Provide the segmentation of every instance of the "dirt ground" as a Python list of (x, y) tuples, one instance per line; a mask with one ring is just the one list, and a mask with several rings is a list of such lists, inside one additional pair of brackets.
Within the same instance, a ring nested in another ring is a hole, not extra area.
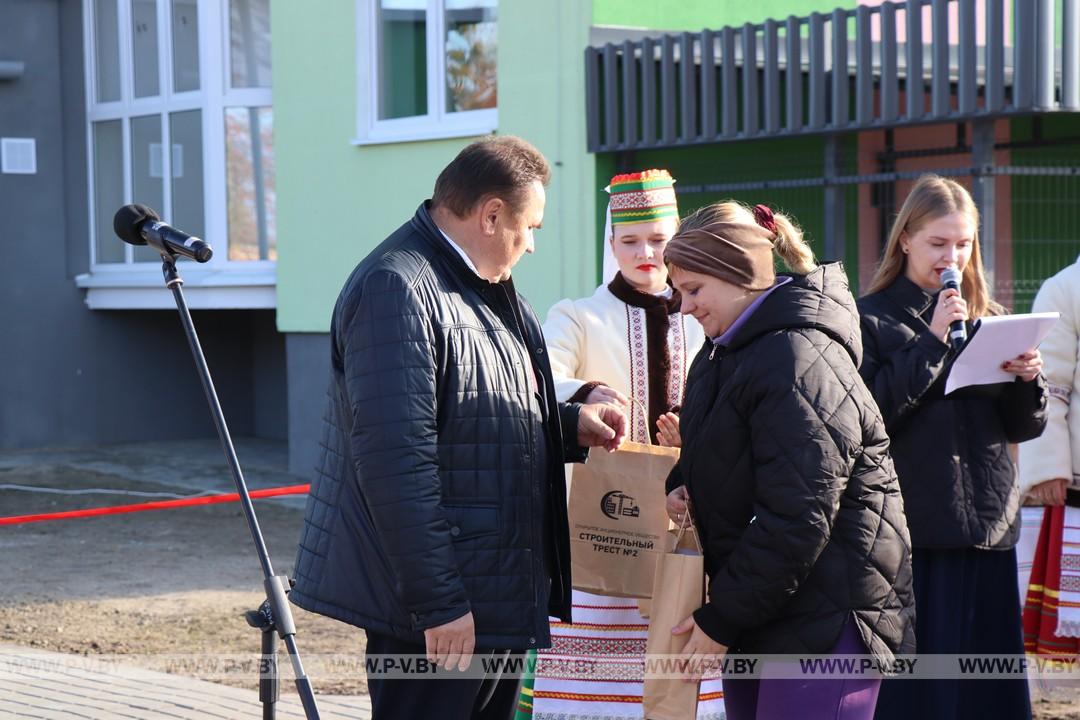
[[(4, 580), (0, 598), (0, 641), (67, 653), (107, 656), (203, 655), (209, 657), (259, 653), (259, 632), (247, 626), (241, 614), (262, 602), (261, 573), (244, 518), (237, 504), (229, 504), (0, 527), (0, 561)], [(0, 453), (0, 516), (49, 512), (163, 499), (129, 495), (55, 494), (5, 488), (11, 485), (81, 491), (100, 487), (131, 492), (168, 492), (187, 495), (202, 491), (231, 491), (232, 482), (215, 443), (195, 442), (183, 444), (24, 453)], [(307, 658), (358, 656), (364, 645), (363, 633), (350, 626), (294, 608), (298, 645), (317, 693), (358, 695), (367, 691), (361, 672), (317, 672)], [(302, 497), (297, 499), (256, 501), (256, 510), (276, 572), (290, 573), (302, 520)], [(244, 440), (237, 447), (251, 488), (305, 482), (287, 474), (281, 445)], [(1080, 694), (1034, 702), (1036, 720), (1080, 719)], [(187, 667), (179, 672), (243, 687), (257, 688), (255, 674), (222, 676)]]
[[(260, 632), (248, 626), (241, 615), (263, 602), (262, 574), (247, 525), (237, 503), (0, 527), (0, 565), (4, 570), (3, 589), (0, 593), (0, 641), (67, 653), (103, 655), (234, 655), (259, 653)], [(205, 490), (231, 491), (231, 480), (222, 461), (218, 467), (212, 443), (200, 455), (192, 476), (178, 480), (148, 459), (140, 475), (162, 475), (165, 482), (123, 476), (98, 460), (97, 454), (61, 453), (51, 462), (10, 461), (11, 455), (0, 454), (0, 484), (62, 489), (106, 488), (142, 492), (169, 492), (186, 495)], [(256, 500), (254, 505), (276, 573), (290, 573), (302, 520), (302, 498), (290, 501)], [(365, 643), (362, 630), (293, 607), (301, 657), (360, 653)], [(0, 515), (29, 514), (168, 499), (118, 495), (59, 495), (0, 488)], [(328, 681), (307, 670), (319, 694), (366, 694), (363, 676), (337, 673)], [(295, 484), (303, 480), (257, 467), (244, 469), (251, 487)], [(194, 669), (189, 674), (239, 686), (256, 688), (256, 677), (220, 677)], [(220, 476), (208, 483), (198, 473)], [(288, 665), (281, 645), (282, 666)]]

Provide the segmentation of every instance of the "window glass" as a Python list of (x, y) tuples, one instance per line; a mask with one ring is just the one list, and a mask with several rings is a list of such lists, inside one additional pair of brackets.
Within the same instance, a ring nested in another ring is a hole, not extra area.
[(428, 111), (427, 96), (427, 34), (426, 3), (422, 0), (380, 0), (378, 11), (378, 43), (379, 47), (378, 92), (378, 119), (388, 119), (426, 115)]
[(133, 60), (134, 94), (135, 98), (159, 95), (159, 65), (158, 61), (159, 45), (157, 26), (157, 7), (156, 0), (132, 0), (132, 38)]
[(94, 47), (96, 66), (96, 102), (112, 102), (121, 100), (120, 77), (119, 38), (119, 23), (117, 11), (117, 0), (94, 0)]
[(203, 181), (202, 112), (198, 110), (173, 113), (169, 116), (172, 148), (171, 165), (171, 210), (170, 224), (205, 239)]
[[(276, 235), (270, 41), (270, 0), (220, 0), (227, 17), (204, 11), (219, 4), (200, 0), (88, 0), (87, 24), (94, 42), (84, 50), (84, 61), (93, 64), (94, 90), (88, 107), (91, 142), (91, 193), (94, 212), (94, 256), (96, 263), (159, 262), (159, 254), (143, 245), (128, 252), (112, 231), (112, 219), (117, 209), (128, 202), (151, 206), (167, 222), (216, 245), (215, 264), (231, 260), (276, 260)], [(201, 78), (200, 59), (207, 59), (215, 69), (226, 65), (228, 87), (215, 97), (207, 96)], [(225, 222), (208, 215), (207, 192), (221, 183), (206, 174), (224, 165), (224, 195), (210, 204), (226, 202)], [(219, 47), (204, 36), (214, 23), (225, 26), (226, 40)]]
[(122, 124), (120, 120), (93, 123), (94, 191), (94, 200), (96, 247), (96, 263), (124, 262), (125, 257), (124, 244), (113, 232), (113, 217), (117, 210), (124, 205)]
[(230, 44), (231, 86), (237, 88), (271, 87), (271, 45), (269, 0), (229, 0), (230, 18)]
[(226, 108), (226, 156), (229, 260), (276, 260), (276, 198), (274, 177), (273, 116), (271, 107), (249, 108)]
[[(164, 212), (163, 179), (163, 160), (161, 130), (161, 115), (154, 115), (136, 117), (131, 120), (131, 152), (132, 202), (149, 206), (160, 214)], [(159, 261), (160, 255), (149, 246), (140, 246), (135, 248), (134, 261)]]
[(200, 87), (199, 62), (199, 38), (198, 17), (196, 0), (171, 0), (171, 21), (173, 72), (173, 92), (197, 91)]
[(452, 112), (492, 108), (497, 106), (496, 64), (497, 42), (496, 0), (447, 0), (446, 5), (445, 71), (447, 86), (445, 111)]

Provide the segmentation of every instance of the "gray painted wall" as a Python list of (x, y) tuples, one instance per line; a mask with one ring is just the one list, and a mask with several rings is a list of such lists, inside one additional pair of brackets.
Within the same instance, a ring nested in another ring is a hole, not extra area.
[[(81, 445), (214, 436), (214, 430), (176, 311), (89, 311), (73, 277), (89, 268), (86, 156), (81, 3), (71, 0), (0, 0), (0, 58), (26, 62), (26, 73), (14, 82), (0, 82), (0, 136), (37, 139), (37, 175), (0, 174), (0, 327), (0, 448)], [(193, 314), (233, 434), (284, 438), (287, 432), (284, 339), (275, 329), (273, 311), (202, 311)]]
[(318, 457), (323, 415), (326, 407), (330, 365), (329, 333), (287, 333), (286, 338), (288, 386), (289, 469), (291, 473), (307, 478), (311, 477)]
[(288, 405), (287, 401), (286, 344), (285, 335), (276, 330), (276, 313), (269, 311), (247, 312), (251, 322), (251, 361), (252, 374), (251, 385), (254, 395), (252, 399), (253, 423), (251, 432), (254, 436), (285, 441), (288, 436)]

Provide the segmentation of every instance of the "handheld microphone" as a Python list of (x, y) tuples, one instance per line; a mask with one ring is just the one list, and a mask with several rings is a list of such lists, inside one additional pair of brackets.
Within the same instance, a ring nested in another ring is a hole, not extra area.
[[(948, 334), (951, 347), (956, 351), (960, 350), (966, 341), (967, 337), (966, 327), (964, 321), (960, 320), (956, 320), (950, 324)], [(941, 274), (943, 289), (953, 289), (959, 292), (961, 287), (962, 275), (958, 269), (950, 267), (944, 270)]]
[(183, 232), (164, 223), (153, 209), (141, 204), (129, 204), (119, 209), (114, 216), (113, 227), (117, 237), (132, 245), (150, 245), (160, 253), (183, 256), (201, 263), (209, 261), (214, 253), (211, 246), (199, 238)]

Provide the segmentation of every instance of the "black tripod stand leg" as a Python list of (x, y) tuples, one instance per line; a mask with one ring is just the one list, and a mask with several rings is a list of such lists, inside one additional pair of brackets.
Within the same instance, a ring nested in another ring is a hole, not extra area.
[(277, 647), (277, 638), (274, 632), (275, 628), (271, 627), (262, 631), (262, 656), (260, 662), (259, 698), (263, 708), (263, 720), (274, 720), (276, 709), (275, 705), (279, 698), (280, 694), (276, 647)]
[(280, 684), (278, 666), (276, 625), (269, 601), (265, 601), (257, 610), (245, 612), (245, 619), (250, 626), (261, 631), (261, 652), (259, 666), (259, 698), (262, 705), (264, 720), (275, 720), (276, 704), (280, 697)]

